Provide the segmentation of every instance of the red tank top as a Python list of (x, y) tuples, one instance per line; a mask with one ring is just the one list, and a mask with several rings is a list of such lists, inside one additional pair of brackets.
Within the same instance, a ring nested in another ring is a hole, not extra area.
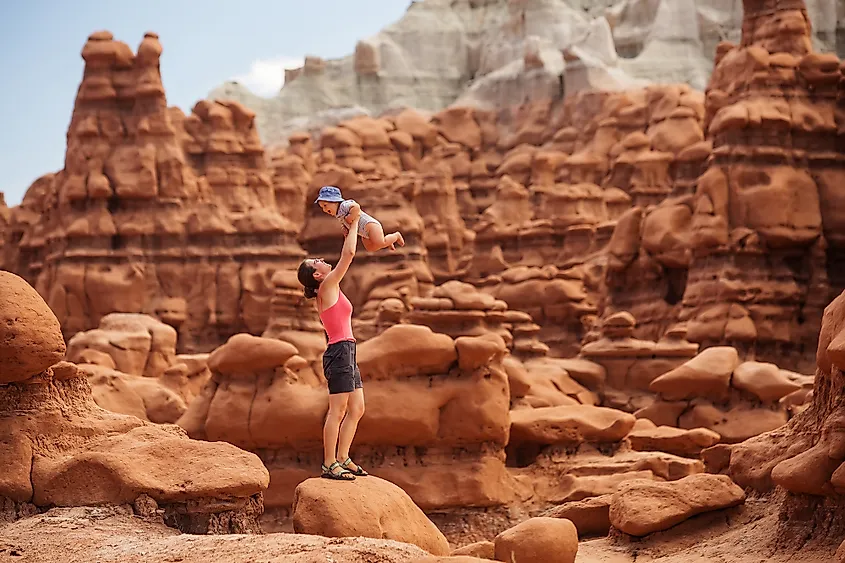
[(320, 318), (328, 336), (328, 345), (332, 344), (336, 342), (347, 340), (355, 341), (353, 334), (351, 323), (353, 308), (351, 303), (340, 289), (337, 302), (320, 313)]

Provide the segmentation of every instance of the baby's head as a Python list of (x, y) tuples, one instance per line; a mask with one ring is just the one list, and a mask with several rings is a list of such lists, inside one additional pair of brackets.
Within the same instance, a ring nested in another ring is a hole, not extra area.
[(343, 199), (340, 189), (333, 186), (325, 186), (320, 189), (318, 197), (315, 201), (320, 207), (322, 211), (332, 216), (336, 216), (339, 206)]
[(318, 203), (322, 211), (332, 216), (336, 216), (340, 204), (335, 202), (329, 202), (320, 200)]

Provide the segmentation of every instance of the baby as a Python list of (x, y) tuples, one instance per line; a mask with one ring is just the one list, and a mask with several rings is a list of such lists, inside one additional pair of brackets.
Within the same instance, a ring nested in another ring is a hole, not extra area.
[(356, 208), (360, 210), (360, 216), (358, 224), (358, 233), (362, 238), (363, 245), (368, 251), (373, 252), (385, 248), (395, 251), (396, 242), (401, 246), (405, 245), (404, 239), (399, 231), (386, 235), (380, 222), (360, 209), (360, 204), (351, 199), (344, 200), (338, 187), (326, 186), (321, 188), (318, 197), (315, 201), (325, 213), (335, 217), (341, 222), (344, 235), (348, 234), (349, 226), (352, 221), (349, 217), (351, 209)]

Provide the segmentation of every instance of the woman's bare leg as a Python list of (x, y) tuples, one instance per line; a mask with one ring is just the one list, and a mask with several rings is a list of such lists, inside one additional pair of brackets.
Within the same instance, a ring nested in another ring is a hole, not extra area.
[[(345, 417), (340, 427), (337, 454), (338, 461), (342, 463), (349, 457), (349, 453), (357, 428), (359, 422), (363, 416), (365, 409), (364, 395), (362, 388), (357, 388), (351, 393), (349, 398)], [(358, 466), (350, 462), (349, 467), (352, 471), (357, 471)]]
[[(329, 406), (324, 425), (323, 434), (324, 460), (324, 466), (329, 467), (337, 461), (337, 448), (341, 425), (347, 412), (347, 407), (351, 393), (339, 393), (335, 394), (329, 394)], [(339, 473), (341, 469), (335, 468), (332, 473)]]

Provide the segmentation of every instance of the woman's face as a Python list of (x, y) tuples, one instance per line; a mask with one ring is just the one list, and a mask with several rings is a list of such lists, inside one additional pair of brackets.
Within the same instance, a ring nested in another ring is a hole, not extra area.
[(331, 272), (332, 266), (320, 258), (310, 259), (310, 264), (315, 270), (314, 274), (314, 278), (319, 281), (325, 278), (326, 275)]

